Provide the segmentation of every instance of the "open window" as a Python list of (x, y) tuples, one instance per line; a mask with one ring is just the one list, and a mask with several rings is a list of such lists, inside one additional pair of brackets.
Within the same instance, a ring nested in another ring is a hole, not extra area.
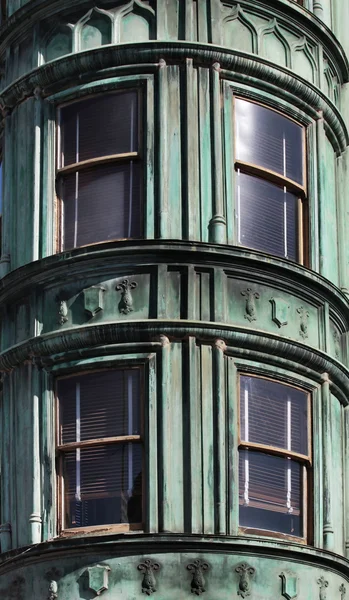
[(143, 215), (141, 203), (140, 124), (140, 99), (138, 90), (131, 89), (91, 97), (85, 100), (74, 102), (60, 107), (58, 111), (58, 149), (57, 192), (59, 200), (59, 250), (64, 250), (104, 241), (141, 237), (143, 233)]
[(248, 533), (262, 534), (272, 531), (274, 535), (291, 536), (307, 542), (308, 536), (308, 517), (307, 502), (311, 464), (310, 417), (310, 401), (309, 394), (300, 389), (274, 381), (252, 376), (240, 375), (240, 420), (239, 443), (239, 523), (241, 528)]
[(119, 530), (142, 529), (143, 517), (142, 511), (143, 497), (142, 487), (143, 459), (142, 414), (142, 383), (143, 371), (141, 367), (100, 371), (59, 378), (56, 385), (58, 420), (57, 459), (60, 495), (60, 529), (73, 531), (95, 526), (113, 525)]

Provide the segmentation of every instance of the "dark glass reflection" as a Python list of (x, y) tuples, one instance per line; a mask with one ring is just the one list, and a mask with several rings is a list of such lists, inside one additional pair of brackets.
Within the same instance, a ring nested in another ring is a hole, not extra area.
[(240, 526), (277, 532), (299, 537), (303, 537), (302, 490), (302, 465), (288, 458), (273, 456), (260, 452), (243, 449), (239, 453), (239, 518)]
[(298, 216), (298, 197), (288, 192), (283, 188), (257, 177), (237, 172), (238, 225), (238, 241), (242, 245), (292, 260), (297, 260)]
[(64, 458), (65, 503), (66, 510), (65, 523), (66, 528), (109, 524), (128, 523), (140, 523), (142, 519), (142, 449), (140, 444), (129, 443), (83, 449), (65, 453)]
[(303, 185), (303, 128), (289, 119), (271, 110), (257, 104), (239, 99), (235, 100), (236, 123), (236, 159), (254, 164), (260, 167), (271, 170), (298, 183)]

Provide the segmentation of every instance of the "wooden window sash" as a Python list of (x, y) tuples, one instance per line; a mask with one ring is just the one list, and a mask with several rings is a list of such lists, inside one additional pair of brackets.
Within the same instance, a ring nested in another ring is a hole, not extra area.
[(91, 168), (101, 165), (115, 162), (128, 161), (136, 160), (141, 158), (139, 152), (127, 152), (129, 153), (114, 154), (95, 158), (82, 161), (68, 165), (57, 170), (57, 177)]
[(308, 455), (304, 455), (299, 453), (283, 449), (277, 447), (269, 446), (262, 444), (251, 442), (246, 442), (239, 439), (239, 447), (253, 450), (262, 451), (263, 453), (282, 457), (294, 459), (298, 462), (305, 463), (311, 465), (311, 461)]

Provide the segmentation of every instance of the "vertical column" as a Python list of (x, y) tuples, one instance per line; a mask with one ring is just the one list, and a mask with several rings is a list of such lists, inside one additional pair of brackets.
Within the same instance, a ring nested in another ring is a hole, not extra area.
[(190, 454), (190, 467), (189, 476), (191, 507), (191, 533), (202, 533), (202, 449), (201, 426), (202, 411), (201, 400), (199, 389), (197, 357), (197, 350), (196, 340), (193, 336), (188, 338), (188, 379), (187, 400), (189, 404), (189, 410), (188, 421), (190, 446), (189, 450)]
[(221, 97), (220, 80), (220, 67), (219, 63), (214, 63), (211, 72), (212, 96), (212, 121), (213, 143), (213, 215), (209, 225), (210, 243), (226, 243), (226, 220), (224, 214), (223, 179), (222, 141)]
[(44, 149), (42, 159), (42, 195), (45, 200), (42, 206), (41, 231), (41, 244), (40, 253), (42, 257), (48, 256), (54, 253), (57, 248), (57, 230), (55, 235), (54, 225), (56, 220), (54, 204), (55, 194), (55, 107), (47, 101), (41, 101), (43, 113), (43, 147)]
[(40, 88), (35, 88), (34, 95), (36, 102), (34, 108), (34, 177), (33, 182), (34, 186), (33, 195), (33, 238), (32, 260), (37, 260), (40, 258), (39, 251), (40, 221), (40, 201), (41, 179), (41, 131), (42, 109), (42, 92)]
[(345, 496), (344, 512), (345, 518), (345, 553), (347, 558), (349, 558), (349, 406), (346, 406), (344, 410), (344, 474)]
[(215, 425), (214, 429), (215, 441), (215, 478), (216, 482), (215, 499), (215, 517), (216, 525), (215, 530), (218, 535), (225, 535), (227, 532), (227, 525), (226, 521), (227, 511), (227, 505), (226, 500), (227, 496), (226, 467), (226, 401), (225, 378), (225, 358), (224, 354), (226, 346), (224, 341), (219, 339), (215, 341), (213, 352), (214, 362), (214, 401)]
[(165, 60), (162, 58), (159, 62), (158, 85), (159, 126), (159, 211), (159, 232), (160, 238), (168, 238), (168, 206), (169, 202), (168, 193), (168, 163), (169, 159), (168, 154), (167, 119), (169, 118), (168, 111), (168, 95), (167, 66)]
[(231, 535), (238, 535), (239, 519), (239, 467), (238, 444), (238, 427), (239, 419), (238, 408), (239, 404), (238, 397), (238, 389), (237, 370), (232, 357), (227, 357), (228, 362), (227, 366), (228, 370), (228, 387), (227, 391), (228, 405), (228, 471), (229, 488), (228, 497), (228, 517), (229, 521), (228, 532)]
[(183, 176), (185, 177), (183, 189), (186, 203), (185, 210), (185, 236), (190, 240), (200, 240), (200, 214), (199, 191), (198, 134), (198, 106), (197, 83), (197, 71), (193, 66), (193, 59), (186, 59), (185, 80), (186, 98), (184, 126), (183, 134), (185, 149), (185, 167)]
[(322, 399), (323, 425), (323, 544), (325, 550), (333, 551), (334, 546), (333, 512), (331, 498), (332, 488), (331, 465), (331, 409), (330, 386), (329, 378), (327, 372), (322, 376), (323, 382), (321, 388)]
[(11, 183), (12, 177), (12, 120), (7, 109), (2, 110), (5, 123), (4, 147), (8, 150), (3, 153), (2, 160), (2, 176), (3, 180), (2, 185), (2, 190), (3, 194), (2, 201), (2, 242), (0, 266), (0, 277), (6, 276), (10, 269), (10, 233), (12, 225), (12, 202), (11, 193), (12, 187)]
[(154, 533), (158, 532), (158, 446), (157, 423), (157, 405), (156, 354), (150, 356), (147, 365), (147, 384), (146, 388), (148, 391), (148, 409), (146, 415), (145, 431), (151, 432), (151, 435), (147, 435), (145, 441), (147, 449), (148, 461), (145, 461), (147, 470), (145, 473), (145, 479), (147, 488), (146, 517), (146, 530), (150, 533)]
[(31, 423), (32, 427), (32, 451), (30, 454), (32, 462), (32, 512), (29, 517), (29, 543), (36, 544), (42, 542), (41, 535), (42, 524), (41, 511), (41, 473), (40, 450), (40, 434), (39, 411), (39, 399), (41, 395), (40, 384), (40, 379), (38, 370), (36, 366), (30, 365), (31, 384), (32, 394), (32, 419)]
[(331, 0), (313, 0), (313, 11), (315, 15), (319, 18), (330, 28), (331, 28)]
[(56, 517), (58, 507), (54, 501), (56, 497), (55, 455), (55, 402), (50, 374), (43, 370), (40, 372), (42, 387), (40, 413), (41, 414), (40, 443), (40, 451), (42, 459), (43, 468), (42, 475), (42, 505), (41, 509), (42, 517), (42, 537), (43, 541), (51, 539), (57, 535), (56, 526)]
[(3, 376), (3, 389), (1, 407), (2, 414), (1, 427), (2, 434), (1, 469), (1, 524), (0, 529), (1, 551), (6, 552), (12, 548), (11, 531), (11, 490), (13, 490), (14, 482), (11, 481), (11, 471), (10, 466), (12, 463), (11, 449), (12, 423), (10, 416), (10, 406), (12, 401), (11, 394), (11, 386), (10, 381), (11, 375), (5, 373)]

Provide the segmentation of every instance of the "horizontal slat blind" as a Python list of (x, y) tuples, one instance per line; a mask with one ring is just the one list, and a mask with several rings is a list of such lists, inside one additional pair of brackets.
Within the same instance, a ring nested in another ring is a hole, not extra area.
[(98, 242), (116, 239), (140, 237), (142, 229), (141, 191), (140, 166), (138, 162), (131, 161), (126, 163), (101, 165), (90, 170), (73, 173), (63, 178), (61, 195), (63, 201), (64, 223), (64, 249), (68, 249)]
[[(66, 378), (58, 380), (57, 391), (60, 406), (61, 438), (61, 444), (72, 442), (116, 436), (140, 434), (140, 370), (136, 369), (124, 370), (102, 371), (75, 377)], [(79, 440), (77, 440), (77, 385), (79, 389)]]
[(238, 240), (240, 244), (292, 260), (297, 260), (298, 220), (298, 199), (296, 195), (289, 193), (285, 189), (260, 178), (245, 174), (239, 170), (237, 174), (238, 218)]
[(262, 168), (269, 169), (302, 185), (304, 177), (303, 172), (303, 130), (301, 126), (274, 111), (252, 102), (236, 99), (235, 103), (236, 131), (236, 148), (237, 160), (254, 164)]
[(61, 151), (60, 168), (74, 163), (99, 157), (130, 152), (138, 151), (139, 126), (138, 111), (138, 92), (134, 90), (126, 91), (96, 96), (79, 102), (72, 103), (60, 109)]
[(239, 458), (239, 492), (240, 514), (240, 525), (248, 527), (258, 528), (275, 531), (297, 536), (302, 536), (302, 512), (303, 491), (302, 487), (303, 465), (291, 459), (272, 456), (262, 452), (240, 449)]
[(140, 444), (128, 443), (109, 446), (77, 450), (73, 452), (64, 453), (65, 505), (69, 510), (67, 527), (85, 526), (98, 524), (115, 523), (141, 522), (142, 468), (142, 448)]
[(249, 441), (296, 452), (308, 456), (308, 431), (307, 427), (308, 419), (308, 409), (307, 394), (300, 390), (277, 382), (255, 377), (240, 376), (240, 436), (242, 441)]

